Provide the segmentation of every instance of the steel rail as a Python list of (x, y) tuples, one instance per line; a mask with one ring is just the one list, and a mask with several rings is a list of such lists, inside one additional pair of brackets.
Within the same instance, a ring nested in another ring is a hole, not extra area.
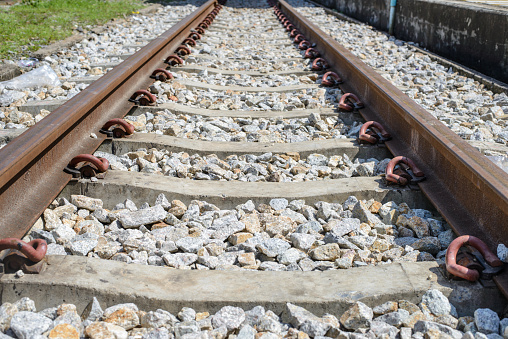
[[(106, 74), (0, 150), (0, 238), (11, 237), (22, 237), (69, 181), (72, 176), (63, 172), (64, 168), (74, 156), (83, 153), (92, 153), (106, 137), (98, 132), (109, 119), (124, 117), (134, 105), (127, 100), (137, 90), (146, 88), (154, 81), (149, 77), (153, 70), (164, 66), (163, 60), (175, 50), (198, 24), (214, 9), (217, 0), (210, 0)], [(95, 133), (97, 138), (91, 137), (91, 133)]]
[[(283, 0), (279, 0), (277, 6), (308, 40), (318, 45), (315, 47), (345, 82), (340, 86), (344, 91), (355, 93), (366, 106), (359, 111), (366, 121), (375, 120), (381, 123), (393, 137), (392, 141), (387, 142), (387, 147), (395, 156), (402, 155), (410, 157), (426, 173), (427, 180), (419, 184), (420, 188), (458, 235), (473, 235), (485, 241), (489, 247), (495, 251), (498, 243), (508, 244), (508, 175), (415, 102), (311, 22)], [(508, 296), (508, 272), (496, 277), (496, 282), (504, 294)]]

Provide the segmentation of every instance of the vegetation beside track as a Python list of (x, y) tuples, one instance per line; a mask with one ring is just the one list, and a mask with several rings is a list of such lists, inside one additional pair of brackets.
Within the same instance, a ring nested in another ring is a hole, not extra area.
[(73, 30), (83, 26), (104, 24), (109, 20), (135, 12), (144, 6), (142, 0), (111, 0), (107, 1), (101, 0), (24, 0), (16, 5), (0, 9), (0, 59), (12, 59), (16, 57), (25, 56), (43, 46), (55, 41), (63, 39), (73, 34)]

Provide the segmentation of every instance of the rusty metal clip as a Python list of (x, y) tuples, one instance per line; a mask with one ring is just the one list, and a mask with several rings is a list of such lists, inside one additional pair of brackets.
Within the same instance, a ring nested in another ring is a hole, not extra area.
[(293, 38), (299, 34), (302, 34), (297, 30), (299, 29), (293, 29), (290, 33), (290, 37)]
[[(475, 271), (481, 272), (484, 268), (472, 253), (468, 250), (469, 248), (464, 246), (459, 249), (456, 256), (456, 263), (461, 266), (465, 267), (472, 270), (477, 270)], [(448, 272), (451, 277), (456, 278), (460, 278), (456, 276)], [(446, 265), (446, 260), (445, 262), (445, 267)]]
[(308, 49), (311, 45), (311, 44), (308, 40), (304, 40), (299, 43), (298, 47), (300, 50), (304, 50)]
[(191, 50), (186, 46), (184, 45), (180, 45), (175, 51), (176, 54), (180, 56), (185, 56), (191, 54)]
[(178, 64), (183, 64), (183, 59), (176, 55), (169, 55), (164, 61), (164, 63), (168, 64), (171, 66), (180, 65)]
[[(125, 135), (129, 135), (133, 134), (135, 129), (133, 125), (123, 119), (117, 118), (109, 120), (101, 129), (100, 132), (107, 135), (109, 137), (117, 138), (121, 138), (125, 136)], [(116, 127), (112, 130), (110, 130), (111, 127)]]
[(191, 47), (196, 46), (196, 42), (195, 40), (190, 38), (186, 38), (182, 43), (182, 44), (191, 46), (193, 46)]
[(203, 29), (203, 28), (199, 26), (194, 30), (201, 35), (205, 34), (205, 29)]
[(309, 48), (305, 51), (304, 58), (311, 59), (313, 59), (318, 57), (320, 56), (320, 52), (313, 48)]
[(342, 83), (343, 82), (339, 75), (337, 73), (333, 72), (329, 71), (331, 72), (326, 72), (323, 76), (321, 83), (324, 86), (331, 87)]
[(155, 70), (154, 71), (150, 77), (159, 81), (164, 82), (171, 78), (171, 80), (174, 78), (172, 74), (167, 70), (162, 68), (159, 68)]
[(313, 61), (311, 69), (317, 71), (323, 70), (329, 68), (329, 64), (328, 63), (325, 59), (321, 58), (317, 58)]
[(305, 40), (305, 38), (302, 34), (298, 34), (294, 39), (294, 43), (299, 43)]
[[(491, 279), (494, 275), (499, 273), (504, 267), (503, 262), (492, 252), (489, 249), (483, 241), (476, 237), (468, 235), (464, 235), (457, 238), (450, 243), (446, 253), (446, 268), (449, 273), (455, 276), (471, 281), (477, 281), (480, 277), (483, 279)], [(479, 251), (473, 251), (474, 258), (472, 259), (466, 255), (461, 256), (458, 252), (461, 247), (467, 245), (468, 245)], [(474, 261), (474, 259), (478, 260), (479, 264)]]
[(37, 262), (43, 259), (47, 251), (47, 244), (45, 240), (41, 239), (36, 239), (31, 241), (27, 243), (19, 239), (15, 238), (6, 238), (1, 240), (0, 241), (0, 251), (7, 249), (13, 249), (19, 251), (29, 259), (35, 262)]
[(25, 273), (29, 274), (40, 273), (46, 266), (45, 256), (47, 251), (47, 244), (45, 240), (37, 239), (31, 241), (27, 243), (19, 239), (13, 238), (8, 238), (0, 240), (0, 250), (10, 249), (13, 250), (3, 258), (2, 263), (5, 273), (14, 273), (21, 269)]
[(189, 38), (194, 40), (198, 40), (202, 38), (200, 34), (197, 32), (191, 32), (188, 37)]
[(339, 108), (348, 111), (352, 111), (356, 109), (362, 108), (365, 106), (364, 105), (356, 95), (352, 93), (345, 93), (341, 98), (339, 102)]
[(153, 94), (146, 90), (137, 90), (129, 99), (129, 101), (141, 106), (151, 106), (155, 105), (156, 101), (157, 98)]
[[(73, 158), (69, 163), (64, 169), (64, 172), (72, 174), (74, 178), (80, 178), (78, 177), (87, 178), (98, 177), (97, 174), (99, 173), (103, 174), (102, 178), (109, 167), (109, 161), (105, 158), (99, 158), (89, 154), (80, 154)], [(82, 166), (78, 168), (77, 166), (82, 163)]]
[[(395, 183), (403, 186), (408, 184), (413, 185), (426, 179), (423, 172), (416, 166), (412, 160), (406, 157), (402, 156), (397, 156), (391, 160), (388, 164), (386, 168), (386, 178), (387, 182)], [(394, 171), (396, 165), (399, 165), (399, 171)]]
[(391, 136), (384, 128), (380, 123), (373, 121), (369, 121), (364, 123), (360, 129), (358, 141), (361, 145), (363, 143), (378, 144), (382, 144), (386, 141), (391, 140)]

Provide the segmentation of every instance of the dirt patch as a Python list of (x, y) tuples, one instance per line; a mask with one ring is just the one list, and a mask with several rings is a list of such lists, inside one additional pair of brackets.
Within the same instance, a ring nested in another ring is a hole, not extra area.
[(19, 67), (15, 65), (9, 64), (0, 64), (0, 81), (4, 81), (9, 80), (19, 75), (21, 75), (21, 71)]

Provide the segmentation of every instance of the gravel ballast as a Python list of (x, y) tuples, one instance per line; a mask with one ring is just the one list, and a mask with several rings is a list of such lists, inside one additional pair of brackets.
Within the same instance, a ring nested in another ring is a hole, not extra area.
[(446, 223), (429, 211), (421, 209), (411, 209), (404, 203), (398, 205), (393, 202), (381, 203), (373, 200), (360, 201), (352, 195), (344, 202), (331, 203), (322, 201), (309, 206), (302, 200), (272, 199), (268, 205), (262, 204), (257, 206), (250, 200), (232, 210), (224, 210), (204, 201), (193, 201), (187, 205), (178, 200), (169, 201), (164, 194), (160, 194), (154, 205), (144, 204), (138, 207), (130, 199), (118, 204), (112, 209), (104, 209), (102, 200), (76, 195), (55, 201), (33, 228), (26, 240), (41, 238), (48, 242), (48, 254), (79, 255), (125, 262), (188, 269), (302, 271), (339, 269), (368, 265), (377, 265), (400, 261), (443, 260), (446, 248), (455, 236)]
[(75, 305), (67, 303), (54, 307), (38, 310), (32, 300), (26, 297), (11, 303), (3, 303), (0, 307), (0, 336), (7, 338), (102, 338), (181, 339), (209, 338), (270, 339), (285, 338), (296, 339), (317, 338), (321, 339), (328, 338), (354, 339), (361, 338), (439, 338), (472, 339), (502, 338), (508, 335), (507, 331), (508, 318), (501, 319), (495, 312), (487, 308), (478, 309), (471, 315), (459, 317), (446, 296), (438, 290), (432, 289), (425, 293), (418, 304), (405, 300), (394, 300), (370, 307), (360, 301), (352, 302), (350, 307), (342, 314), (330, 314), (316, 315), (302, 307), (288, 302), (282, 313), (278, 314), (261, 306), (245, 309), (234, 306), (224, 306), (214, 313), (189, 307), (183, 307), (176, 315), (162, 309), (143, 310), (133, 303), (125, 303), (104, 307), (98, 299), (94, 297), (85, 311), (80, 314)]
[(111, 169), (147, 173), (199, 180), (233, 180), (255, 182), (265, 181), (278, 182), (293, 182), (345, 178), (356, 176), (376, 176), (385, 172), (387, 164), (391, 159), (387, 158), (380, 161), (374, 158), (368, 159), (357, 158), (353, 161), (346, 155), (335, 155), (328, 157), (318, 153), (311, 154), (305, 159), (301, 159), (298, 152), (279, 154), (265, 153), (260, 155), (248, 154), (239, 156), (231, 155), (224, 159), (220, 159), (215, 155), (201, 156), (197, 154), (190, 155), (186, 152), (172, 153), (166, 150), (147, 149), (140, 149), (134, 152), (118, 155), (98, 151), (94, 153), (95, 156), (108, 159)]

